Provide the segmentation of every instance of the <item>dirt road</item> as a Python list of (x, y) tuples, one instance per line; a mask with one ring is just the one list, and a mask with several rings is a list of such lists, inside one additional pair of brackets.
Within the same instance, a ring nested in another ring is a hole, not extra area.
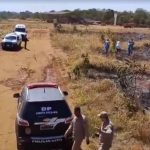
[(48, 29), (38, 30), (34, 30), (34, 29), (30, 31), (30, 40), (27, 46), (28, 49), (26, 51), (23, 47), (20, 51), (17, 52), (5, 51), (0, 50), (0, 150), (16, 150), (15, 130), (14, 121), (15, 123), (16, 111), (17, 102), (13, 97), (13, 93), (17, 92), (24, 83), (44, 80), (43, 72), (43, 68), (47, 65), (48, 61), (50, 61), (50, 56), (54, 53), (52, 50), (50, 43), (49, 35), (49, 31)]

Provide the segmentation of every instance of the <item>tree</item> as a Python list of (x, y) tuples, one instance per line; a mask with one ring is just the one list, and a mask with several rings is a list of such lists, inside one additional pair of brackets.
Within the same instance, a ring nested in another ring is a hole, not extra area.
[(103, 16), (103, 20), (104, 22), (109, 24), (113, 24), (114, 16), (114, 11), (110, 9), (106, 10), (106, 11)]
[(148, 12), (147, 12), (143, 9), (140, 8), (136, 10), (134, 16), (134, 22), (137, 24), (145, 24), (147, 19), (148, 19)]
[(25, 19), (33, 17), (32, 16), (32, 12), (26, 11), (24, 12), (20, 12), (20, 19)]

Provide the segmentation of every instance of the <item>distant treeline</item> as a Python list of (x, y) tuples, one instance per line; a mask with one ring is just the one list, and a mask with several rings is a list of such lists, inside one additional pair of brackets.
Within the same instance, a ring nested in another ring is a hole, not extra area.
[[(35, 12), (35, 13), (28, 11), (18, 13), (14, 12), (10, 12), (4, 11), (0, 12), (0, 20), (3, 19), (14, 19), (18, 18), (23, 19), (28, 19), (28, 18), (44, 20), (45, 21), (52, 22), (52, 19), (57, 18), (62, 23), (78, 23), (80, 22), (79, 19), (84, 18), (90, 20), (100, 21), (101, 23), (106, 24), (113, 24), (114, 16), (114, 11), (110, 9), (105, 9), (99, 10), (95, 9), (83, 10), (77, 9), (73, 11), (65, 10), (61, 11), (64, 13), (60, 13), (56, 14), (54, 10), (49, 12), (50, 13), (45, 13)], [(136, 24), (134, 25), (138, 26), (149, 27), (150, 25), (150, 12), (140, 8), (133, 12), (131, 11), (117, 12), (118, 16), (117, 23), (118, 25), (122, 25), (130, 23)]]

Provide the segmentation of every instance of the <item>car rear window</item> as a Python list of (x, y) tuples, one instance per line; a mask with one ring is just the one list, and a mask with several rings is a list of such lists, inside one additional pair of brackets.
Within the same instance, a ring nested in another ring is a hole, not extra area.
[(25, 28), (16, 28), (15, 31), (18, 32), (25, 32)]
[(68, 105), (65, 100), (61, 100), (59, 101), (43, 102), (26, 102), (24, 103), (20, 112), (20, 117), (31, 122), (34, 122), (43, 121), (44, 118), (53, 118), (51, 117), (65, 118), (70, 117), (72, 113), (71, 112), (68, 106)]

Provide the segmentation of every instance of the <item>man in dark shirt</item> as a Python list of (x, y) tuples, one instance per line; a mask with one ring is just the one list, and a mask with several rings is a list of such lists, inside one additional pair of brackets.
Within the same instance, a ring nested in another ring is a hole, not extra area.
[(27, 42), (29, 41), (27, 37), (28, 36), (25, 36), (24, 41), (24, 48), (27, 49)]

